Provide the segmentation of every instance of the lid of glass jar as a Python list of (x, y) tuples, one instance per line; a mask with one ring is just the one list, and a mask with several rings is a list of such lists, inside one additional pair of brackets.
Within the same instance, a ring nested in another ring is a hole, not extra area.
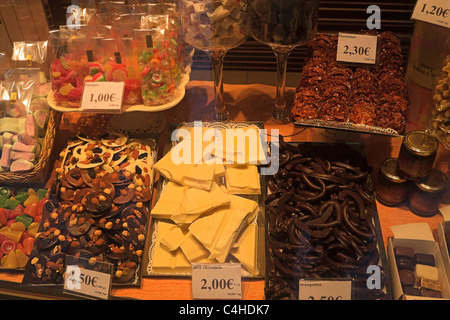
[(390, 180), (397, 183), (402, 183), (407, 182), (407, 179), (400, 175), (397, 169), (397, 158), (391, 158), (386, 160), (385, 160), (380, 169), (383, 176), (389, 180)]
[(431, 135), (423, 131), (412, 131), (407, 133), (404, 139), (404, 145), (412, 152), (419, 155), (426, 156), (434, 154), (437, 150), (439, 146), (437, 140)]
[(430, 175), (422, 180), (416, 182), (416, 186), (421, 189), (425, 191), (432, 192), (440, 192), (445, 190), (447, 182), (447, 178), (443, 172), (438, 169), (434, 168), (430, 171)]

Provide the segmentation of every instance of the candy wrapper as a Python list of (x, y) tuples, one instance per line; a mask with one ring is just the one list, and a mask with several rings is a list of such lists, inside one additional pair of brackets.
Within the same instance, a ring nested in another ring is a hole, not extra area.
[(179, 27), (175, 13), (175, 7), (168, 5), (169, 9), (165, 11), (171, 12), (164, 14), (153, 14), (142, 17), (141, 26), (144, 29), (159, 29), (164, 38), (160, 36), (156, 37), (159, 38), (157, 44), (168, 52), (167, 53), (173, 78), (177, 87), (181, 81), (182, 71), (184, 68), (184, 53), (183, 42), (179, 34)]
[(177, 66), (174, 59), (169, 56), (169, 51), (166, 45), (168, 40), (163, 29), (154, 28), (156, 29), (148, 29), (135, 30), (135, 48), (138, 59), (140, 74), (142, 81), (141, 85), (142, 89), (142, 98), (145, 105), (152, 106), (167, 103), (172, 99), (175, 92), (176, 86), (173, 76), (172, 68)]
[(125, 83), (124, 101), (122, 102), (126, 105), (130, 105), (139, 104), (141, 101), (141, 91), (140, 87), (141, 85), (138, 72), (138, 66), (137, 57), (133, 55), (132, 44), (132, 38), (118, 38), (114, 39), (102, 39), (102, 45), (105, 51), (105, 57), (103, 63), (103, 70), (105, 74), (106, 81), (123, 82)]
[(62, 52), (53, 62), (51, 67), (52, 87), (55, 101), (60, 105), (66, 107), (76, 108), (80, 107), (80, 103), (83, 87), (85, 81), (104, 81), (102, 73), (102, 68), (99, 62), (98, 54), (100, 51), (101, 45), (100, 40), (103, 38), (90, 38), (74, 36), (63, 40), (60, 48)]
[(11, 69), (5, 73), (5, 80), (0, 81), (0, 147), (1, 151), (0, 166), (0, 171), (23, 172), (32, 170), (37, 162), (49, 115), (49, 108), (45, 99), (38, 96), (40, 81), (39, 77), (40, 69), (36, 68), (17, 68)]

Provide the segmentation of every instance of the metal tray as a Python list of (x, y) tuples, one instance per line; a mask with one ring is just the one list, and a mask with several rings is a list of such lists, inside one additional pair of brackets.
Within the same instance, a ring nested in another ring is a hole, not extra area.
[[(243, 278), (263, 279), (265, 267), (265, 251), (264, 247), (265, 241), (265, 210), (264, 201), (267, 189), (265, 181), (265, 176), (260, 175), (261, 195), (241, 195), (257, 202), (259, 206), (259, 211), (254, 221), (258, 226), (257, 250), (258, 260), (258, 267), (259, 271), (258, 275), (253, 275), (242, 267), (242, 274)], [(157, 234), (157, 226), (159, 221), (170, 222), (163, 219), (152, 219), (150, 226), (149, 237), (144, 254), (143, 266), (144, 266), (143, 276), (154, 277), (191, 277), (191, 273), (182, 272), (164, 273), (156, 272), (152, 270), (152, 263), (154, 250)], [(247, 122), (227, 123), (215, 122), (207, 123), (203, 122), (202, 125), (204, 127), (220, 129), (242, 128), (252, 126), (256, 126), (260, 129), (264, 129), (264, 122)], [(169, 133), (164, 154), (168, 153), (175, 144), (171, 139), (171, 133), (176, 129), (182, 127), (193, 127), (197, 123), (192, 122), (188, 123), (169, 123)], [(155, 203), (158, 201), (168, 181), (164, 177), (160, 176), (155, 197)], [(230, 254), (226, 262), (239, 262)]]
[[(293, 142), (288, 144), (295, 147), (302, 146), (314, 151), (317, 156), (324, 160), (335, 161), (340, 161), (344, 162), (348, 160), (351, 165), (359, 167), (364, 172), (369, 172), (368, 181), (369, 187), (373, 188), (373, 184), (370, 173), (371, 169), (368, 165), (363, 149), (362, 143), (343, 143), (309, 142)], [(385, 294), (384, 299), (388, 300), (392, 299), (392, 292), (389, 269), (388, 267), (386, 251), (383, 239), (378, 213), (375, 206), (375, 212), (373, 218), (373, 223), (375, 231), (377, 247), (379, 254), (379, 258), (378, 267), (379, 265), (383, 276), (383, 286), (382, 290)], [(272, 253), (270, 252), (268, 243), (271, 239), (269, 232), (269, 224), (268, 213), (266, 213), (266, 272), (265, 285), (266, 289), (270, 285), (269, 272), (272, 257)], [(333, 279), (321, 278), (316, 280), (335, 280)], [(347, 278), (338, 278), (338, 280), (349, 279)], [(271, 194), (269, 188), (267, 194)]]

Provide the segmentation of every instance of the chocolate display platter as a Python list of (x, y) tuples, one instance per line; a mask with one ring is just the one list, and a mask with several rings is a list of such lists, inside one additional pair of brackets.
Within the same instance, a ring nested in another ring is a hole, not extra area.
[[(125, 135), (107, 133), (109, 134), (93, 139), (80, 135), (69, 143), (60, 156), (62, 165), (57, 171), (56, 178), (49, 192), (50, 198), (44, 209), (43, 218), (39, 228), (40, 235), (37, 240), (29, 262), (26, 267), (22, 284), (32, 286), (62, 286), (66, 258), (70, 256), (87, 258), (90, 263), (81, 266), (88, 268), (99, 268), (103, 266), (94, 262), (105, 262), (114, 268), (111, 282), (113, 286), (140, 286), (142, 274), (142, 253), (146, 243), (154, 178), (154, 171), (152, 167), (158, 157), (157, 145), (158, 135)], [(93, 159), (97, 159), (97, 152), (106, 166), (84, 169), (78, 165), (86, 163), (84, 156), (94, 155)]]
[[(251, 223), (257, 226), (257, 231), (256, 249), (258, 270), (257, 274), (250, 273), (242, 266), (242, 277), (252, 279), (259, 279), (264, 278), (265, 248), (264, 250), (265, 234), (264, 225), (265, 223), (264, 202), (266, 186), (265, 181), (265, 176), (260, 175), (261, 194), (255, 195), (238, 195), (254, 201), (258, 203), (258, 212)], [(144, 265), (143, 276), (156, 277), (191, 277), (191, 269), (173, 269), (173, 272), (159, 272), (152, 269), (156, 243), (158, 235), (158, 228), (160, 223), (173, 223), (173, 221), (166, 219), (156, 218), (152, 216), (150, 227), (149, 236), (145, 252), (143, 264)], [(202, 123), (204, 128), (227, 129), (237, 129), (257, 126), (260, 130), (264, 128), (264, 124), (260, 122), (224, 123), (217, 122), (209, 123)], [(158, 182), (154, 203), (157, 203), (164, 191), (169, 181), (160, 175)], [(169, 123), (169, 133), (172, 133), (175, 129), (182, 127), (194, 127), (195, 123)], [(165, 148), (165, 155), (177, 144), (170, 140), (170, 134)], [(239, 263), (239, 261), (230, 253), (225, 263)]]
[[(281, 139), (280, 146), (284, 153), (280, 153), (280, 174), (299, 177), (299, 181), (292, 181), (291, 188), (283, 191), (277, 188), (282, 181), (275, 182), (267, 177), (268, 193), (266, 200), (266, 278), (265, 294), (267, 300), (289, 299), (294, 300), (298, 298), (298, 287), (300, 279), (330, 280), (335, 279), (353, 280), (352, 299), (390, 299), (392, 293), (385, 249), (375, 199), (373, 195), (373, 186), (369, 168), (360, 143), (286, 143)], [(372, 291), (366, 288), (366, 279), (372, 274), (366, 273), (366, 264), (379, 266), (382, 276), (382, 289)], [(356, 217), (349, 215), (349, 206), (362, 206), (361, 212), (365, 212), (365, 216), (360, 215), (362, 224), (356, 224)], [(364, 181), (364, 188), (352, 190), (357, 181)], [(354, 180), (348, 183), (341, 177), (334, 174), (339, 169), (347, 179)], [(351, 176), (342, 168), (357, 169)], [(367, 198), (358, 197), (360, 190)], [(285, 211), (283, 206), (288, 206), (292, 211)], [(327, 190), (323, 197), (320, 190)], [(311, 189), (305, 185), (316, 188), (315, 192)], [(279, 175), (275, 175), (273, 179), (280, 179)], [(326, 215), (325, 221), (318, 221)], [(290, 154), (290, 158), (286, 158), (286, 154)], [(355, 268), (350, 262), (355, 262)], [(282, 171), (288, 167), (289, 171)]]

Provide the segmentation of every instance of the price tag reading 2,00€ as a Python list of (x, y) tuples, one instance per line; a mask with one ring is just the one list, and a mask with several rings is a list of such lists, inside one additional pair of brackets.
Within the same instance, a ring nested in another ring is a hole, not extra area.
[(101, 113), (120, 113), (122, 107), (125, 84), (124, 82), (85, 82), (84, 89), (81, 103), (81, 107), (84, 112)]
[(337, 50), (337, 54), (336, 61), (351, 63), (364, 64), (372, 64), (372, 65), (376, 63), (377, 49), (377, 36), (371, 35), (356, 34), (346, 33), (339, 33), (338, 38)]
[(351, 300), (352, 280), (310, 280), (300, 279), (299, 282), (299, 300)]
[(235, 300), (242, 299), (241, 276), (241, 265), (236, 263), (218, 264), (210, 264), (194, 263), (192, 266), (192, 293), (194, 299), (233, 299)]

